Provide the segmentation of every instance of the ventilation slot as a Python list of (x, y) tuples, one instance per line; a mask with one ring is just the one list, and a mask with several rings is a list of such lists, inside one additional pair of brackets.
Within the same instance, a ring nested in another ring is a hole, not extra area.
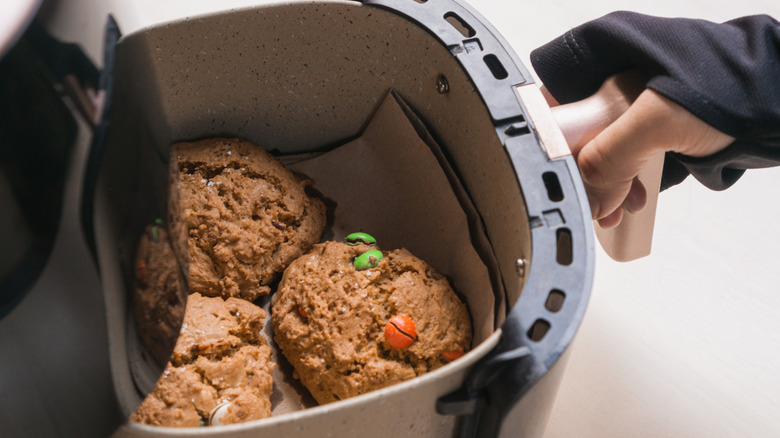
[(559, 228), (556, 232), (557, 249), (556, 258), (558, 264), (566, 266), (570, 265), (573, 261), (572, 238), (570, 230), (566, 228)]
[(556, 173), (550, 171), (543, 173), (542, 178), (547, 191), (548, 197), (551, 201), (555, 202), (559, 202), (564, 199), (564, 195), (558, 178)]
[(507, 136), (512, 137), (529, 134), (530, 132), (527, 122), (523, 121), (517, 122), (510, 125), (504, 132)]
[(565, 293), (557, 289), (550, 290), (550, 292), (545, 303), (545, 308), (549, 311), (553, 313), (560, 311), (564, 303), (565, 299)]
[(426, 0), (412, 0), (415, 1), (416, 3), (423, 4), (427, 2), (427, 0)]
[(549, 322), (543, 319), (537, 319), (527, 333), (528, 338), (535, 342), (540, 342), (548, 332), (551, 326)]
[(488, 67), (493, 75), (496, 79), (501, 80), (507, 78), (508, 74), (506, 70), (502, 64), (496, 56), (492, 54), (488, 54), (483, 59), (485, 63)]
[(472, 27), (456, 14), (452, 12), (449, 12), (444, 15), (444, 18), (448, 23), (465, 37), (468, 38), (474, 37), (476, 35), (476, 31)]

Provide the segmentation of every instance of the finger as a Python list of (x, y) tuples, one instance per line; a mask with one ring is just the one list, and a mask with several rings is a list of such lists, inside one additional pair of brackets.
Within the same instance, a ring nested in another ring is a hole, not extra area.
[(622, 221), (623, 213), (623, 208), (618, 208), (610, 214), (605, 217), (598, 220), (598, 223), (601, 228), (606, 229), (612, 228), (618, 225)]
[(560, 105), (558, 101), (554, 98), (547, 88), (543, 85), (540, 88), (540, 90), (547, 103), (549, 107), (555, 107)]
[(647, 202), (647, 193), (644, 186), (637, 176), (635, 177), (632, 182), (629, 192), (621, 206), (627, 211), (631, 213), (635, 213), (641, 211), (645, 206)]
[(607, 188), (617, 180), (629, 184), (653, 153), (663, 147), (657, 134), (658, 126), (648, 126), (643, 112), (642, 103), (638, 100), (632, 107), (582, 148), (578, 157), (578, 164), (583, 175), (591, 185), (601, 188)]
[(612, 228), (617, 226), (622, 222), (625, 212), (634, 213), (641, 211), (645, 207), (647, 198), (644, 186), (638, 178), (634, 178), (628, 195), (626, 197), (622, 205), (614, 211), (606, 216), (598, 220), (598, 223), (601, 228), (606, 229)]
[(599, 136), (582, 150), (577, 160), (589, 200), (593, 219), (601, 219), (611, 214), (622, 205), (626, 197), (630, 194), (633, 180), (642, 164), (634, 164), (626, 163), (626, 158), (610, 156), (611, 152), (601, 152), (607, 147), (601, 146), (601, 141), (613, 141)]
[(652, 112), (656, 107), (652, 101), (654, 96), (642, 93), (635, 103), (620, 117), (592, 140), (584, 146), (577, 157), (578, 165), (588, 192), (594, 200), (591, 204), (597, 204), (599, 208), (593, 211), (595, 219), (605, 218), (621, 206), (631, 193), (628, 208), (641, 209), (646, 199), (643, 188), (636, 188), (631, 192), (634, 179), (650, 157), (664, 145), (659, 140), (658, 125), (651, 122), (658, 117), (652, 117)]
[(583, 175), (583, 180), (588, 198), (592, 219), (596, 220), (601, 219), (609, 215), (621, 206), (622, 202), (626, 197), (630, 191), (631, 185), (631, 180), (614, 184), (610, 187), (604, 188), (597, 187), (589, 184)]

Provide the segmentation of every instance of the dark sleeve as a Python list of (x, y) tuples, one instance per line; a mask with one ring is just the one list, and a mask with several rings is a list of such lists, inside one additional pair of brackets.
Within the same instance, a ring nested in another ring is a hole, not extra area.
[(667, 154), (662, 188), (681, 182), (690, 173), (708, 187), (719, 190), (729, 187), (749, 168), (768, 167), (780, 164), (780, 23), (766, 15), (744, 17), (720, 24), (696, 19), (655, 17), (629, 12), (616, 12), (577, 27), (531, 53), (532, 65), (551, 94), (562, 104), (582, 99), (594, 93), (607, 77), (626, 69), (639, 69), (648, 79), (646, 86), (677, 103), (713, 127), (738, 139), (732, 145), (713, 156), (696, 159), (673, 153)]

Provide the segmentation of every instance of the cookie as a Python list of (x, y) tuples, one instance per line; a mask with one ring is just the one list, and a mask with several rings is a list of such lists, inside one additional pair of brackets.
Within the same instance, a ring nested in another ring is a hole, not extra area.
[(296, 175), (261, 147), (240, 139), (213, 138), (194, 142), (177, 143), (172, 148), (170, 166), (169, 220), (173, 244), (187, 279), (190, 291), (209, 296), (239, 297), (250, 301), (270, 292), (269, 284), (275, 282), (286, 266), (320, 240), (325, 224), (325, 207), (321, 200), (307, 195), (305, 189), (313, 181)]
[(130, 417), (131, 421), (160, 426), (183, 427), (194, 427), (215, 424), (230, 424), (271, 417), (272, 372), (276, 365), (271, 360), (271, 350), (261, 333), (266, 315), (264, 310), (245, 300), (234, 298), (206, 297), (194, 292), (188, 298), (182, 328), (170, 360), (153, 390)]
[(159, 222), (146, 227), (139, 241), (136, 253), (133, 300), (134, 304), (134, 315), (138, 334), (143, 344), (160, 366), (164, 366), (172, 353), (181, 325), (184, 314), (187, 292), (180, 268), (171, 246), (168, 233)]
[(320, 404), (341, 400), (411, 379), (426, 373), (460, 357), (470, 347), (472, 335), (470, 317), (466, 306), (457, 296), (446, 279), (426, 263), (404, 249), (381, 252), (368, 240), (351, 238), (350, 243), (328, 242), (316, 245), (312, 250), (292, 263), (285, 271), (273, 299), (272, 314), (275, 341), (294, 368), (296, 376)]

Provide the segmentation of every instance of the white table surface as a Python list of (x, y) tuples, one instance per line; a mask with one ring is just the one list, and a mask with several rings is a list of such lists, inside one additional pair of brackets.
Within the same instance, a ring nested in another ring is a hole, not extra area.
[[(724, 192), (710, 192), (692, 179), (660, 195), (653, 252), (648, 258), (625, 264), (616, 263), (597, 249), (595, 280), (589, 307), (574, 346), (545, 437), (780, 437), (780, 269), (776, 263), (780, 233), (774, 222), (780, 215), (780, 168), (748, 172), (734, 187)], [(655, 15), (693, 17), (719, 21), (755, 13), (766, 13), (780, 18), (780, 2), (773, 0), (664, 0), (656, 1), (618, 0), (521, 2), (504, 0), (479, 0), (471, 3), (499, 30), (527, 66), (530, 51), (574, 26), (614, 10), (631, 10)], [(54, 5), (51, 14), (53, 31), (63, 39), (83, 41), (85, 35), (101, 35), (105, 14), (111, 10), (125, 33), (162, 21), (214, 9), (258, 3), (244, 0), (202, 1), (146, 0), (122, 1), (72, 0)], [(69, 259), (87, 260), (83, 248), (72, 235), (77, 232), (75, 220), (66, 218), (53, 259), (55, 265)], [(70, 275), (52, 267), (28, 299), (40, 306), (54, 283), (73, 280)], [(19, 310), (0, 323), (0, 334), (21, 335), (23, 317), (34, 313), (32, 304), (23, 303)], [(39, 425), (37, 430), (81, 430), (63, 415), (52, 414), (49, 406), (49, 426)], [(84, 45), (93, 59), (100, 59), (100, 38), (93, 38)], [(107, 363), (99, 361), (88, 371), (98, 378), (106, 380)], [(94, 271), (79, 267), (89, 286), (95, 286)], [(65, 210), (74, 215), (77, 193), (72, 192)], [(109, 400), (111, 395), (93, 388), (92, 399)], [(99, 302), (94, 295), (86, 294), (85, 305), (95, 306)], [(96, 330), (99, 322), (84, 323), (80, 330)], [(85, 384), (87, 377), (82, 370), (76, 386)], [(62, 372), (78, 367), (66, 365)]]

